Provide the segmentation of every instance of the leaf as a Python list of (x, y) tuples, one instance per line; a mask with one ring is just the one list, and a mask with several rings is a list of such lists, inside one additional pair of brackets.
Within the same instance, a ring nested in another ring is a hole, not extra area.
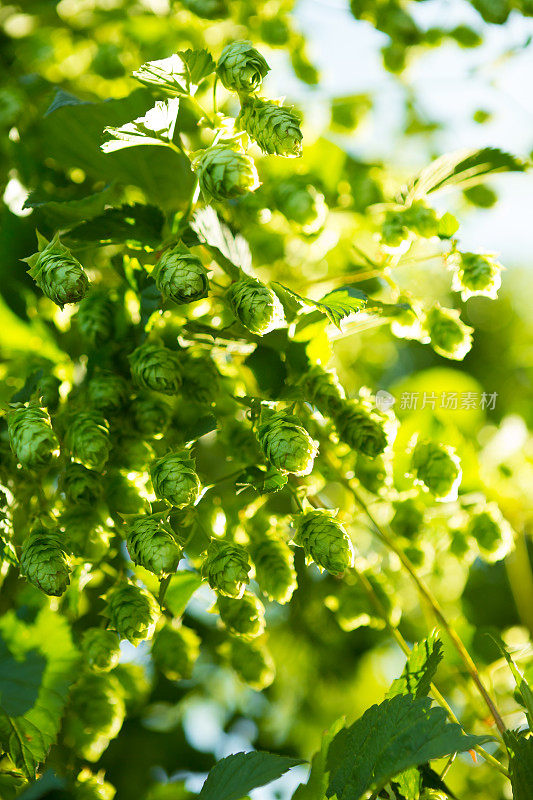
[(161, 210), (155, 206), (136, 203), (131, 205), (123, 205), (117, 208), (108, 208), (100, 215), (71, 229), (68, 234), (68, 238), (80, 241), (93, 241), (117, 243), (130, 242), (154, 246), (160, 242), (165, 219)]
[(243, 752), (231, 755), (221, 760), (211, 769), (199, 795), (200, 800), (241, 800), (253, 789), (264, 785), (280, 777), (292, 767), (302, 763), (302, 760), (295, 759), (266, 752), (255, 751), (247, 753)]
[(38, 800), (46, 796), (55, 797), (57, 792), (58, 797), (62, 796), (59, 791), (66, 789), (66, 781), (62, 778), (58, 777), (53, 770), (46, 770), (42, 776), (34, 783), (27, 787), (23, 793), (19, 796), (18, 800)]
[(84, 105), (88, 103), (80, 99), (74, 95), (61, 89), (57, 91), (57, 92), (52, 102), (44, 114), (45, 117), (51, 114), (58, 109), (65, 106), (78, 105)]
[(299, 295), (295, 292), (282, 284), (275, 282), (271, 286), (276, 292), (280, 287), (282, 292), (291, 296), (300, 306), (300, 308), (314, 308), (321, 313), (326, 315), (329, 321), (340, 329), (340, 322), (346, 317), (364, 308), (368, 299), (365, 293), (358, 289), (351, 287), (345, 287), (331, 292), (326, 295), (319, 301), (312, 300)]
[(524, 675), (519, 669), (505, 647), (500, 642), (496, 642), (509, 666), (514, 678), (524, 706), (526, 710), (526, 713), (530, 730), (533, 730), (533, 693)]
[(330, 770), (330, 780), (326, 796), (337, 795), (338, 800), (359, 800), (368, 790), (380, 788), (401, 772), (431, 760), (467, 750), (492, 739), (493, 737), (466, 735), (458, 724), (448, 722), (444, 709), (432, 707), (430, 698), (398, 695), (370, 708), (351, 726), (338, 732), (329, 749), (327, 766)]
[(119, 127), (105, 127), (104, 132), (114, 137), (100, 146), (104, 153), (109, 153), (129, 147), (141, 145), (166, 145), (172, 141), (180, 103), (179, 98), (172, 98), (167, 100), (156, 102), (154, 107), (150, 109), (142, 116)]
[(288, 477), (272, 467), (268, 468), (260, 466), (250, 466), (243, 471), (238, 477), (236, 481), (236, 485), (241, 491), (246, 488), (250, 487), (260, 494), (275, 492), (284, 487), (288, 481)]
[(116, 194), (116, 187), (112, 184), (99, 191), (79, 199), (65, 200), (43, 199), (38, 192), (31, 193), (24, 204), (24, 208), (32, 208), (38, 211), (52, 227), (68, 227), (74, 224), (91, 219), (104, 212), (106, 204), (113, 202)]
[(29, 778), (33, 778), (39, 764), (44, 761), (49, 749), (56, 739), (70, 686), (75, 677), (78, 655), (72, 643), (69, 626), (66, 620), (48, 608), (43, 608), (39, 612), (34, 623), (29, 626), (17, 618), (14, 612), (8, 612), (0, 621), (0, 742), (15, 764)]
[(306, 784), (300, 784), (296, 789), (291, 800), (322, 800), (325, 796), (327, 788), (328, 773), (326, 769), (326, 762), (328, 749), (331, 742), (335, 736), (345, 725), (345, 719), (342, 717), (335, 722), (323, 736), (320, 750), (313, 757), (311, 763), (311, 768), (308, 780)]
[(198, 86), (203, 79), (214, 72), (216, 65), (209, 52), (205, 49), (197, 50), (190, 49), (172, 55), (168, 58), (147, 62), (132, 74), (138, 81), (147, 86), (152, 87), (171, 95), (179, 95), (194, 94)]
[(501, 172), (524, 172), (527, 164), (515, 156), (499, 149), (487, 147), (482, 149), (464, 149), (442, 156), (434, 161), (421, 171), (402, 195), (402, 199), (408, 202), (421, 198), (432, 192), (448, 187), (461, 187), (482, 181), (486, 176)]
[(435, 631), (430, 636), (413, 646), (401, 676), (393, 682), (387, 693), (386, 697), (391, 698), (397, 695), (411, 694), (417, 697), (425, 697), (429, 692), (430, 686), (439, 664), (443, 658), (442, 643)]
[(533, 795), (533, 737), (526, 738), (524, 732), (514, 731), (507, 731), (504, 735), (504, 740), (510, 754), (509, 769), (514, 800), (530, 800)]
[(185, 67), (185, 72), (188, 83), (189, 91), (193, 94), (196, 89), (203, 79), (215, 71), (216, 64), (211, 55), (206, 49), (195, 50), (189, 49), (188, 50), (179, 52)]
[(173, 575), (165, 594), (165, 605), (174, 617), (181, 617), (185, 610), (190, 599), (194, 593), (202, 583), (201, 577), (195, 572), (182, 570)]
[(252, 261), (250, 249), (247, 241), (239, 234), (234, 236), (229, 227), (220, 221), (216, 212), (213, 207), (209, 206), (196, 212), (190, 226), (197, 235), (199, 240), (215, 252), (214, 256), (217, 260), (221, 259), (224, 264), (232, 266), (235, 270), (235, 278), (240, 276), (239, 267), (245, 271), (251, 268)]

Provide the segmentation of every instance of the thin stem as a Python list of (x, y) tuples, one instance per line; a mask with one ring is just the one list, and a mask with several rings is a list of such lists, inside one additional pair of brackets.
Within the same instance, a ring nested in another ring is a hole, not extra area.
[(218, 112), (217, 105), (216, 93), (218, 81), (218, 76), (215, 76), (215, 78), (213, 86), (213, 108), (215, 116)]

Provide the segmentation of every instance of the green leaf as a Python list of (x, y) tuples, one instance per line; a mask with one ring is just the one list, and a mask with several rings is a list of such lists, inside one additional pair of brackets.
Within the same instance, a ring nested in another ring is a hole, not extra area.
[(264, 785), (280, 777), (292, 767), (302, 763), (302, 760), (281, 756), (266, 752), (255, 751), (255, 752), (233, 754), (219, 761), (211, 770), (203, 786), (199, 796), (200, 800), (240, 800), (244, 797), (253, 789)]
[(288, 477), (272, 467), (268, 468), (260, 466), (250, 466), (243, 471), (238, 477), (236, 481), (236, 485), (240, 491), (250, 487), (260, 494), (275, 492), (284, 487), (288, 481)]
[(513, 675), (524, 706), (526, 710), (526, 713), (530, 730), (533, 730), (533, 693), (524, 675), (519, 669), (505, 647), (500, 642), (496, 642), (507, 662)]
[(291, 800), (323, 800), (326, 794), (328, 778), (329, 774), (326, 768), (326, 764), (328, 749), (331, 742), (336, 735), (345, 725), (345, 719), (342, 717), (335, 722), (331, 727), (323, 736), (320, 750), (313, 757), (311, 763), (311, 768), (308, 780), (306, 784), (300, 784), (296, 789)]
[(337, 795), (338, 800), (358, 800), (368, 791), (380, 788), (401, 772), (431, 760), (467, 750), (492, 739), (493, 737), (466, 735), (458, 724), (448, 722), (444, 709), (432, 707), (430, 698), (398, 695), (370, 708), (351, 726), (338, 732), (329, 749), (327, 765), (330, 771), (330, 780), (326, 796)]
[(233, 267), (236, 279), (241, 276), (238, 268), (246, 270), (250, 269), (252, 262), (250, 249), (247, 241), (239, 234), (233, 235), (229, 227), (220, 221), (216, 212), (212, 207), (208, 206), (196, 212), (191, 223), (191, 228), (196, 234), (200, 242), (208, 246), (213, 253), (216, 260), (220, 260), (227, 266)]
[(417, 697), (425, 697), (429, 692), (430, 686), (439, 664), (443, 658), (442, 643), (435, 631), (430, 636), (420, 642), (415, 644), (409, 656), (401, 676), (393, 682), (387, 693), (386, 697), (391, 698), (397, 695), (411, 694)]
[(47, 770), (37, 781), (26, 788), (24, 792), (19, 796), (19, 800), (38, 800), (43, 797), (50, 795), (56, 797), (55, 792), (58, 792), (58, 797), (60, 791), (66, 789), (66, 781), (62, 778), (58, 777), (52, 770)]
[(190, 599), (196, 590), (200, 587), (202, 580), (198, 573), (189, 571), (182, 570), (173, 575), (165, 594), (165, 605), (175, 617), (181, 617), (183, 614)]
[(216, 65), (209, 52), (205, 49), (197, 50), (190, 49), (172, 55), (168, 58), (147, 62), (132, 74), (138, 81), (147, 86), (152, 87), (172, 96), (179, 95), (194, 94), (198, 86), (203, 79), (214, 72)]
[(32, 208), (38, 211), (51, 226), (63, 228), (84, 221), (89, 220), (104, 212), (105, 206), (112, 203), (116, 195), (116, 187), (112, 184), (99, 191), (79, 199), (65, 200), (44, 199), (38, 192), (31, 193), (24, 204), (24, 208)]
[(533, 795), (533, 737), (527, 738), (524, 732), (514, 731), (507, 731), (504, 735), (504, 740), (510, 754), (509, 769), (514, 800), (530, 800)]
[(28, 625), (17, 618), (14, 612), (8, 612), (0, 621), (0, 742), (15, 764), (29, 778), (33, 778), (39, 764), (44, 761), (50, 747), (56, 739), (70, 686), (75, 677), (78, 655), (72, 643), (69, 626), (66, 620), (48, 608), (42, 608), (33, 624)]
[(165, 221), (164, 216), (160, 209), (155, 206), (136, 203), (131, 205), (123, 205), (117, 208), (106, 209), (103, 214), (77, 226), (71, 230), (66, 238), (81, 241), (120, 243), (124, 242), (155, 246), (161, 241), (162, 231)]
[(282, 284), (276, 282), (272, 284), (272, 288), (276, 291), (281, 288), (282, 292), (291, 296), (300, 306), (300, 308), (313, 308), (325, 315), (331, 323), (340, 329), (340, 322), (349, 315), (358, 311), (364, 308), (368, 299), (364, 292), (358, 289), (348, 286), (331, 292), (326, 295), (319, 301), (312, 300), (299, 295), (295, 292)]
[(181, 57), (184, 65), (184, 73), (186, 76), (190, 93), (194, 94), (194, 92), (203, 79), (211, 74), (215, 71), (216, 64), (211, 55), (206, 49), (201, 49), (195, 50), (190, 49), (178, 52)]
[(179, 108), (179, 98), (173, 98), (158, 102), (142, 116), (119, 127), (106, 127), (103, 132), (113, 137), (101, 145), (103, 153), (111, 153), (126, 148), (141, 145), (166, 145), (172, 141)]
[(487, 148), (479, 149), (465, 149), (444, 155), (434, 161), (421, 171), (402, 195), (402, 199), (408, 202), (424, 197), (432, 192), (448, 187), (465, 187), (482, 181), (486, 176), (501, 172), (522, 172), (526, 170), (525, 162), (511, 154), (495, 148)]

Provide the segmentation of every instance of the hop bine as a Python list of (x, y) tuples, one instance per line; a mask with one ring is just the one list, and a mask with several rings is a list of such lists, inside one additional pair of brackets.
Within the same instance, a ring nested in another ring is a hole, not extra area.
[(216, 70), (217, 74), (225, 88), (231, 91), (248, 93), (257, 91), (261, 85), (263, 79), (270, 69), (265, 59), (253, 46), (250, 41), (236, 41), (227, 45), (223, 50), (219, 59)]
[(202, 567), (202, 577), (206, 578), (210, 586), (219, 594), (234, 598), (241, 598), (244, 593), (245, 586), (248, 581), (251, 570), (247, 552), (243, 546), (217, 540), (212, 540), (208, 548), (206, 558)]
[(108, 422), (96, 412), (79, 412), (71, 420), (66, 433), (66, 443), (74, 460), (80, 463), (89, 469), (93, 469), (98, 472), (102, 471), (108, 459), (110, 446)]
[(180, 246), (165, 252), (161, 257), (155, 267), (152, 275), (155, 279), (157, 288), (165, 298), (169, 298), (179, 304), (191, 303), (207, 296), (209, 283), (208, 284), (207, 272), (200, 259)]
[(264, 632), (265, 624), (264, 616), (265, 610), (259, 599), (246, 590), (240, 599), (222, 596), (218, 597), (216, 605), (221, 619), (224, 625), (232, 634), (250, 639), (255, 638)]
[(297, 532), (294, 538), (295, 544), (302, 547), (308, 560), (312, 560), (321, 568), (335, 575), (342, 575), (346, 569), (353, 566), (355, 554), (351, 540), (343, 526), (335, 518), (332, 513), (324, 510), (315, 510), (301, 514), (297, 520)]
[(201, 486), (199, 478), (195, 470), (195, 461), (186, 454), (171, 453), (157, 460), (152, 466), (150, 472), (155, 494), (177, 508), (182, 508), (194, 505), (200, 496)]
[(298, 418), (287, 412), (273, 412), (269, 409), (263, 409), (257, 431), (258, 442), (265, 456), (275, 468), (285, 473), (292, 473), (299, 476), (307, 475), (312, 471), (315, 458), (318, 452), (318, 444), (302, 426)]
[(70, 582), (70, 571), (64, 538), (59, 532), (50, 530), (41, 525), (37, 525), (23, 542), (20, 560), (20, 569), (22, 574), (35, 586), (50, 596), (59, 596), (63, 594)]
[(194, 630), (181, 625), (168, 624), (160, 629), (154, 638), (152, 649), (152, 656), (156, 665), (169, 680), (178, 680), (190, 678), (200, 652), (200, 639)]
[(7, 413), (7, 424), (11, 448), (18, 461), (25, 467), (35, 469), (46, 467), (59, 453), (59, 443), (52, 427), (49, 415), (46, 410), (34, 404), (11, 409)]
[(145, 343), (133, 351), (129, 358), (132, 377), (135, 384), (140, 388), (149, 389), (173, 396), (179, 391), (182, 381), (180, 363), (177, 353), (161, 345)]
[(334, 415), (334, 421), (340, 440), (348, 444), (350, 448), (371, 458), (375, 458), (385, 450), (388, 444), (387, 435), (383, 425), (383, 421), (358, 401), (345, 400), (337, 408)]
[(198, 177), (201, 190), (206, 200), (214, 199), (220, 201), (237, 197), (256, 190), (260, 184), (256, 168), (253, 160), (250, 156), (227, 145), (220, 144), (211, 147), (201, 152), (193, 161), (193, 168)]
[(238, 121), (239, 126), (256, 142), (265, 154), (275, 154), (287, 157), (300, 157), (302, 152), (302, 135), (298, 116), (289, 108), (253, 96), (243, 99)]
[(88, 665), (97, 672), (103, 672), (112, 670), (118, 663), (120, 655), (120, 642), (116, 632), (99, 628), (90, 628), (83, 632), (81, 646), (82, 652)]
[(107, 604), (104, 613), (108, 618), (112, 629), (116, 631), (120, 639), (126, 639), (136, 647), (143, 640), (152, 638), (160, 613), (154, 597), (147, 591), (131, 583), (123, 582), (113, 589), (106, 597)]
[(279, 299), (272, 289), (266, 286), (256, 279), (249, 276), (243, 276), (229, 287), (226, 294), (226, 298), (234, 314), (242, 325), (254, 334), (263, 335), (278, 327), (283, 323), (284, 317), (283, 309)]
[(430, 441), (421, 440), (416, 443), (412, 455), (412, 469), (417, 479), (425, 485), (437, 499), (442, 500), (454, 499), (457, 495), (457, 490), (461, 480), (462, 474), (459, 458), (451, 447)]
[(282, 604), (289, 602), (297, 586), (296, 573), (294, 567), (294, 556), (290, 547), (283, 541), (272, 536), (266, 536), (251, 544), (250, 551), (256, 574), (256, 580), (261, 590), (270, 600), (274, 600)]
[(143, 567), (153, 573), (160, 576), (167, 575), (175, 572), (182, 555), (182, 551), (171, 534), (163, 525), (159, 515), (150, 516), (146, 515), (133, 520), (128, 521), (126, 529), (126, 538), (128, 550), (133, 562)]
[(28, 272), (46, 296), (55, 303), (62, 308), (66, 304), (79, 302), (86, 294), (89, 284), (87, 276), (82, 266), (66, 247), (60, 243), (58, 233), (49, 243), (38, 233), (39, 250), (36, 254), (24, 260), (31, 266)]

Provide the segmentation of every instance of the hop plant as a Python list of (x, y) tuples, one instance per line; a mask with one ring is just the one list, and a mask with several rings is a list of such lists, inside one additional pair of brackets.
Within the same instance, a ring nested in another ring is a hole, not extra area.
[(60, 485), (68, 500), (73, 503), (90, 505), (95, 503), (101, 495), (102, 489), (100, 476), (95, 472), (88, 469), (81, 464), (74, 462), (69, 462), (60, 477)]
[(264, 633), (265, 624), (264, 615), (265, 610), (263, 605), (255, 595), (245, 591), (240, 600), (231, 597), (219, 596), (217, 600), (217, 607), (221, 620), (226, 628), (234, 635), (252, 639)]
[(117, 736), (122, 726), (125, 715), (125, 707), (119, 683), (112, 674), (88, 672), (82, 675), (72, 689), (64, 729), (64, 736), (68, 745), (75, 748), (82, 757), (91, 762), (97, 761), (112, 739)]
[(189, 679), (200, 652), (200, 639), (196, 632), (190, 628), (181, 625), (167, 624), (159, 630), (155, 637), (152, 646), (152, 657), (158, 669), (170, 680), (176, 680)]
[(318, 444), (301, 425), (299, 420), (291, 414), (286, 412), (272, 412), (268, 409), (262, 413), (257, 431), (258, 442), (265, 456), (275, 468), (285, 473), (292, 473), (300, 476), (309, 474), (313, 468), (314, 460), (318, 452)]
[(194, 505), (199, 497), (201, 489), (200, 481), (195, 469), (195, 461), (185, 453), (170, 453), (154, 462), (151, 467), (150, 472), (155, 494), (160, 498), (166, 500), (172, 505), (178, 508)]
[(253, 543), (250, 549), (256, 575), (256, 580), (261, 590), (270, 600), (274, 600), (282, 604), (288, 603), (297, 587), (296, 572), (294, 568), (294, 556), (290, 547), (283, 541), (272, 536), (266, 536)]
[(472, 328), (464, 324), (460, 319), (460, 312), (455, 309), (442, 308), (438, 303), (426, 315), (423, 325), (434, 351), (446, 358), (456, 360), (462, 360), (472, 347)]
[(37, 393), (41, 404), (49, 410), (52, 411), (56, 410), (60, 401), (60, 396), (59, 389), (61, 385), (61, 380), (60, 380), (52, 374), (42, 376), (38, 384)]
[(222, 83), (228, 90), (248, 93), (257, 91), (260, 87), (263, 79), (270, 69), (265, 59), (253, 46), (250, 41), (236, 41), (229, 44), (224, 48), (218, 61), (216, 72)]
[(94, 292), (89, 294), (81, 301), (75, 318), (82, 337), (93, 347), (104, 344), (112, 339), (115, 329), (115, 322), (114, 305), (108, 294), (104, 292)]
[(212, 199), (220, 201), (237, 197), (256, 190), (260, 184), (256, 168), (253, 160), (250, 156), (227, 145), (219, 144), (208, 148), (200, 153), (193, 162), (193, 168), (197, 175), (201, 189), (206, 200)]
[(476, 541), (481, 555), (486, 561), (493, 563), (501, 560), (511, 551), (513, 544), (513, 533), (511, 527), (495, 503), (491, 503), (474, 510), (467, 527), (467, 534)]
[(245, 586), (248, 581), (251, 570), (246, 549), (240, 545), (218, 540), (212, 540), (208, 548), (206, 557), (202, 567), (202, 577), (206, 578), (210, 586), (219, 594), (234, 598), (241, 598), (244, 593)]
[(99, 472), (103, 470), (109, 456), (110, 445), (108, 422), (96, 412), (78, 412), (71, 420), (66, 433), (66, 444), (74, 460), (88, 468)]
[(479, 253), (454, 251), (448, 257), (448, 264), (453, 273), (452, 289), (461, 293), (461, 298), (465, 301), (473, 296), (482, 295), (495, 299), (501, 284), (501, 272), (504, 268), (493, 257)]
[(76, 505), (64, 510), (59, 519), (59, 524), (74, 555), (92, 562), (98, 562), (108, 554), (110, 534), (103, 524), (100, 514), (84, 505)]
[(63, 594), (70, 582), (70, 569), (63, 536), (58, 531), (50, 530), (39, 524), (32, 531), (23, 542), (20, 558), (20, 570), (27, 580), (46, 594), (52, 596), (59, 596)]
[(414, 498), (408, 498), (404, 500), (397, 501), (393, 504), (394, 510), (394, 515), (389, 525), (396, 534), (410, 540), (414, 539), (420, 531), (424, 520), (424, 508), (420, 502)]
[(387, 434), (382, 419), (365, 407), (363, 403), (351, 400), (344, 400), (334, 414), (334, 421), (340, 441), (346, 442), (350, 448), (371, 458), (378, 456), (386, 449), (388, 442)]
[(159, 515), (148, 516), (144, 515), (128, 521), (126, 529), (126, 539), (129, 554), (134, 562), (155, 574), (161, 576), (175, 572), (183, 553), (172, 535), (161, 522)]
[(252, 96), (244, 98), (238, 120), (241, 129), (247, 132), (250, 137), (254, 139), (264, 153), (269, 154), (275, 154), (287, 157), (300, 157), (302, 152), (302, 135), (298, 116), (289, 108)]
[(457, 495), (457, 490), (461, 480), (462, 473), (459, 459), (453, 449), (449, 446), (430, 441), (420, 440), (416, 444), (412, 453), (412, 469), (417, 479), (427, 487), (437, 499), (442, 500), (454, 499)]
[(275, 666), (270, 654), (264, 645), (256, 641), (248, 641), (240, 637), (232, 637), (228, 645), (225, 649), (232, 667), (241, 680), (255, 690), (260, 691), (271, 685), (275, 677)]
[(85, 295), (88, 289), (89, 283), (87, 276), (81, 264), (60, 241), (57, 233), (49, 243), (38, 233), (39, 251), (28, 259), (22, 259), (30, 265), (28, 272), (46, 296), (55, 303), (62, 308), (66, 304), (79, 302)]
[(152, 275), (155, 279), (157, 287), (164, 297), (169, 298), (179, 304), (183, 304), (193, 302), (207, 296), (208, 284), (207, 272), (200, 259), (179, 246), (171, 250), (166, 251), (161, 257), (155, 267)]
[(283, 181), (276, 185), (274, 192), (274, 199), (277, 207), (287, 219), (296, 223), (301, 227), (304, 233), (309, 234), (315, 233), (321, 229), (326, 219), (327, 211), (324, 195), (318, 191), (304, 179), (294, 177)]
[(333, 416), (342, 410), (345, 397), (344, 389), (341, 385), (335, 372), (326, 370), (319, 365), (313, 365), (303, 376), (300, 382), (302, 390), (305, 394), (306, 400), (315, 405), (324, 416)]
[(263, 335), (280, 326), (284, 318), (283, 309), (280, 301), (276, 294), (269, 288), (256, 279), (244, 274), (240, 279), (233, 283), (227, 291), (226, 298), (234, 314), (242, 325), (255, 334)]
[(175, 395), (179, 391), (182, 381), (180, 363), (177, 353), (161, 345), (146, 343), (137, 348), (129, 357), (132, 377), (135, 384), (140, 388), (149, 389), (170, 395)]
[(300, 515), (297, 521), (297, 531), (293, 542), (303, 548), (307, 559), (312, 560), (321, 568), (335, 575), (342, 575), (346, 569), (353, 566), (355, 554), (351, 540), (343, 526), (335, 518), (332, 513), (324, 510), (313, 510)]
[(131, 583), (123, 582), (113, 589), (106, 597), (107, 604), (104, 613), (108, 618), (112, 629), (116, 631), (120, 639), (126, 639), (136, 647), (143, 640), (152, 639), (160, 612), (154, 597), (147, 591)]
[(132, 402), (130, 409), (135, 427), (142, 436), (149, 437), (158, 437), (164, 433), (170, 423), (171, 410), (168, 404), (158, 398), (148, 397), (139, 397)]
[(7, 424), (11, 448), (18, 461), (25, 467), (35, 469), (48, 466), (54, 457), (59, 456), (59, 443), (52, 427), (50, 418), (46, 410), (33, 404), (26, 406), (20, 406), (7, 411)]
[(112, 670), (118, 664), (120, 655), (120, 642), (116, 632), (99, 628), (89, 628), (82, 634), (81, 646), (82, 652), (86, 662), (92, 669), (98, 672), (104, 672)]
[(108, 372), (102, 372), (90, 379), (88, 386), (88, 397), (90, 405), (105, 415), (112, 415), (117, 413), (123, 409), (126, 404), (128, 397), (128, 386), (125, 380), (119, 374)]

